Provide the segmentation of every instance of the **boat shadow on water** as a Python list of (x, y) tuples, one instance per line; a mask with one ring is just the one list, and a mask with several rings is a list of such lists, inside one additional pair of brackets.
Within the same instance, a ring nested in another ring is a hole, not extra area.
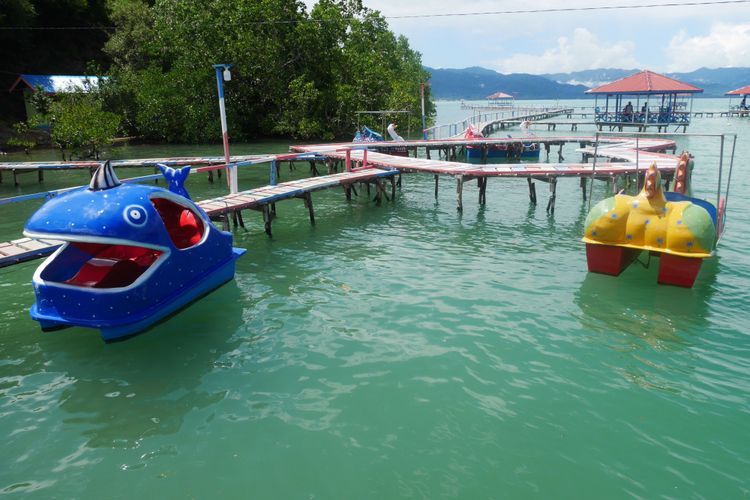
[(580, 309), (579, 320), (583, 329), (599, 333), (623, 333), (628, 334), (624, 341), (629, 347), (638, 349), (644, 343), (654, 348), (666, 350), (678, 349), (691, 343), (691, 338), (703, 332), (708, 324), (709, 306), (720, 265), (717, 256), (706, 260), (693, 289), (657, 284), (659, 258), (649, 257), (647, 252), (643, 252), (638, 259), (618, 277), (588, 272), (573, 299)]
[(240, 288), (232, 281), (139, 335), (124, 342), (104, 345), (94, 331), (75, 328), (48, 334), (45, 349), (49, 357), (48, 367), (75, 380), (61, 395), (59, 407), (71, 416), (63, 421), (69, 430), (77, 429), (87, 439), (86, 447), (134, 448), (147, 436), (178, 433), (182, 425), (185, 415), (193, 409), (205, 408), (224, 399), (226, 391), (201, 387), (204, 377), (211, 372), (222, 369), (222, 358), (247, 340), (240, 335), (243, 309)]

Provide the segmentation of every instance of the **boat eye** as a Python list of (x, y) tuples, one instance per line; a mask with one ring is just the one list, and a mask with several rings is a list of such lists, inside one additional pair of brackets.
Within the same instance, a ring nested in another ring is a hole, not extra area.
[(129, 205), (124, 209), (123, 214), (124, 220), (130, 225), (136, 227), (143, 227), (146, 223), (148, 219), (148, 215), (146, 211), (142, 206), (136, 205)]

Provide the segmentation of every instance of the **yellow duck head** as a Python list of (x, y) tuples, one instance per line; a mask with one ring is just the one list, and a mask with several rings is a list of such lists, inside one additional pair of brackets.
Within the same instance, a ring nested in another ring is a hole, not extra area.
[(713, 249), (715, 237), (715, 228), (710, 214), (703, 208), (688, 201), (668, 202), (665, 196), (659, 171), (654, 163), (646, 171), (643, 188), (637, 196), (619, 195), (603, 200), (592, 208), (585, 222), (585, 232), (583, 240), (588, 243), (613, 245), (664, 252), (693, 257), (707, 257)]

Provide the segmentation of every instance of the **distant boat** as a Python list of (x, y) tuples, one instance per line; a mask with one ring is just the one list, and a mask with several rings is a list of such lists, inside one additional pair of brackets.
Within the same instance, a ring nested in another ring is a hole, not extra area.
[[(515, 142), (506, 144), (492, 144), (487, 147), (487, 153), (486, 158), (494, 158), (517, 159), (523, 158), (538, 159), (540, 154), (540, 149), (538, 143), (534, 142), (522, 143)], [(485, 137), (475, 125), (470, 125), (466, 130), (464, 134), (464, 139), (480, 139)], [(470, 146), (467, 146), (467, 159), (482, 159), (482, 146)]]

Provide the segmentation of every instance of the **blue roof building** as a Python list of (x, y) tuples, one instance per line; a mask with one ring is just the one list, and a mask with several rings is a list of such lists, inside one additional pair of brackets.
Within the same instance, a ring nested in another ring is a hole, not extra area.
[(105, 80), (107, 77), (68, 75), (41, 75), (21, 74), (9, 89), (9, 92), (23, 92), (27, 117), (33, 116), (36, 112), (30, 104), (29, 97), (40, 88), (46, 93), (52, 95), (62, 93), (66, 93), (81, 92), (86, 93), (98, 88), (100, 80)]

